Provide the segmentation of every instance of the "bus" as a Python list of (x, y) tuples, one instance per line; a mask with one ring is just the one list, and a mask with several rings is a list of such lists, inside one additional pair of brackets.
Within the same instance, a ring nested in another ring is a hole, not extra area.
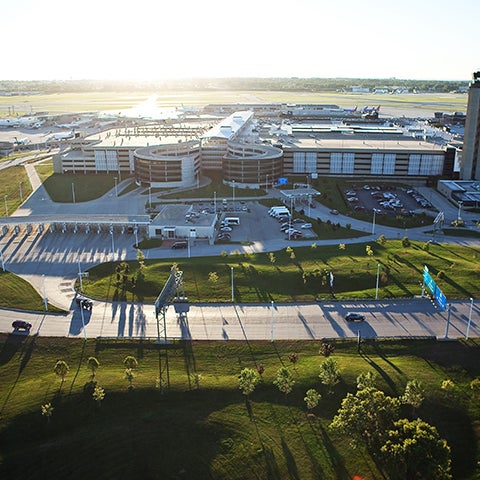
[(225, 217), (223, 221), (229, 226), (234, 225), (238, 225), (240, 224), (240, 220), (239, 217)]

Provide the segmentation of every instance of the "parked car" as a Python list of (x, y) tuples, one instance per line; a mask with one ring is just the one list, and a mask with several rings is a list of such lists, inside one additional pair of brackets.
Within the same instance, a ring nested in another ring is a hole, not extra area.
[(222, 232), (231, 232), (233, 229), (231, 227), (227, 226), (222, 226), (219, 230)]
[(27, 332), (29, 332), (32, 326), (31, 324), (25, 321), (21, 320), (16, 320), (12, 323), (12, 328), (13, 326), (14, 330), (23, 330)]
[(303, 220), (299, 218), (296, 218), (292, 220), (292, 223), (304, 223), (304, 220)]
[(363, 321), (365, 320), (365, 316), (361, 314), (353, 312), (346, 313), (345, 320), (350, 321)]
[(310, 223), (305, 223), (299, 227), (302, 229), (308, 229), (312, 228), (312, 224)]
[(177, 241), (179, 242), (174, 242), (171, 247), (173, 249), (184, 249), (188, 247), (188, 242), (186, 241)]
[(302, 233), (297, 231), (298, 232), (295, 232), (290, 234), (290, 238), (295, 239), (297, 239), (302, 237)]

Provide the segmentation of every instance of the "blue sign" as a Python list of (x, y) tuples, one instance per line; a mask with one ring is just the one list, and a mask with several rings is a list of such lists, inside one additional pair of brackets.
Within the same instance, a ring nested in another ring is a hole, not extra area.
[(288, 178), (286, 177), (279, 177), (277, 181), (278, 185), (287, 185), (288, 183)]
[(428, 271), (428, 269), (425, 265), (423, 277), (424, 284), (425, 283), (433, 295), (434, 293), (435, 295), (436, 289), (437, 287), (435, 282), (432, 278)]
[(446, 310), (446, 306), (447, 300), (445, 296), (438, 286), (437, 287), (435, 294), (435, 298), (440, 308), (445, 311)]

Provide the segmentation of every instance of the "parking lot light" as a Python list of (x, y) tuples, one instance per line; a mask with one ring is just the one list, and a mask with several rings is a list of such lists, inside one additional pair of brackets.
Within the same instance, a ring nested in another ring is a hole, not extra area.
[(372, 230), (372, 235), (375, 234), (375, 224), (376, 214), (376, 210), (374, 207), (373, 211), (373, 215)]

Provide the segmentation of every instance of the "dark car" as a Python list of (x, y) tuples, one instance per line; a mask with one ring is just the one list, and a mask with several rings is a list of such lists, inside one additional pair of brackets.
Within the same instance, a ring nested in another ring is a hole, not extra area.
[(173, 249), (184, 249), (188, 247), (188, 243), (185, 241), (177, 241), (179, 242), (174, 242), (171, 247)]
[(93, 307), (93, 303), (91, 300), (84, 298), (80, 297), (76, 297), (75, 302), (76, 300), (77, 305), (83, 309), (91, 311)]
[(25, 321), (20, 320), (16, 320), (12, 323), (12, 328), (13, 326), (14, 330), (23, 330), (27, 332), (29, 332), (32, 326), (31, 324)]
[(361, 314), (352, 312), (350, 312), (346, 314), (345, 319), (348, 321), (363, 321), (365, 320), (365, 316)]

